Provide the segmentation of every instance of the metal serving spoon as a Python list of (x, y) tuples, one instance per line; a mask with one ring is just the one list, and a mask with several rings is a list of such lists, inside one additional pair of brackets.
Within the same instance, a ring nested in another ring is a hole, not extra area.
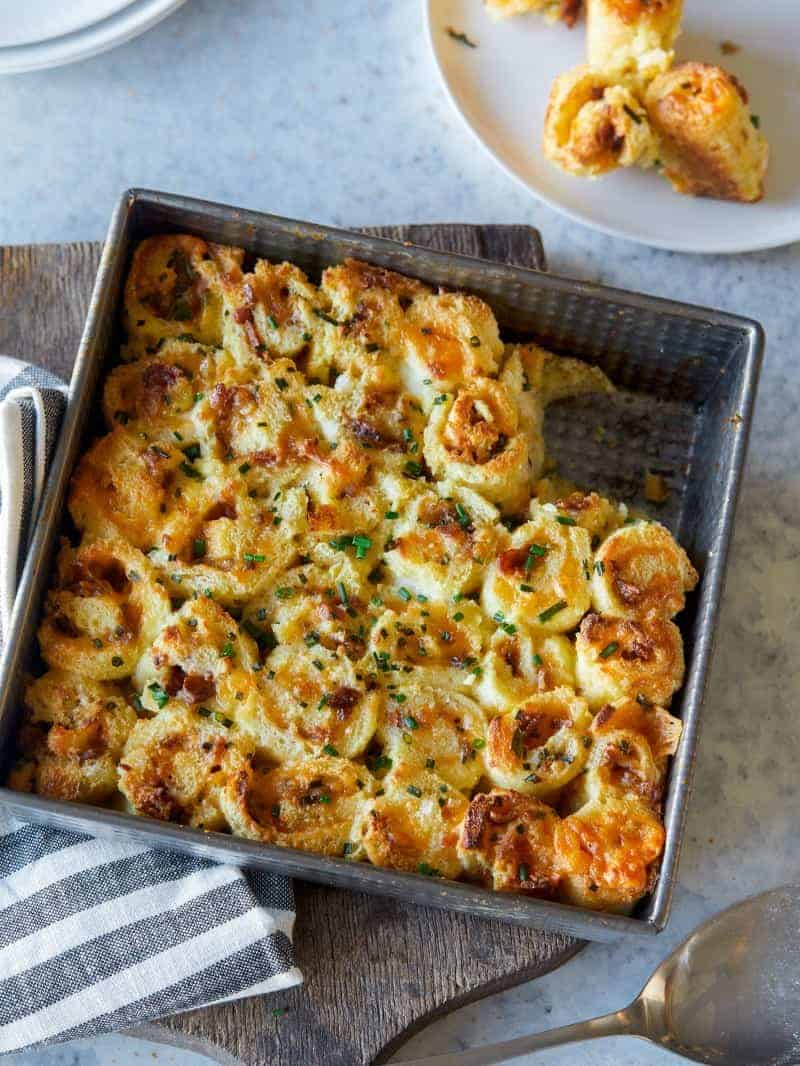
[(628, 1035), (644, 1038), (692, 1061), (723, 1066), (795, 1066), (800, 1063), (800, 885), (790, 885), (744, 900), (703, 923), (659, 966), (635, 1001), (623, 1010), (590, 1020), (468, 1051), (405, 1062), (401, 1066), (490, 1066), (542, 1049), (609, 1036)]

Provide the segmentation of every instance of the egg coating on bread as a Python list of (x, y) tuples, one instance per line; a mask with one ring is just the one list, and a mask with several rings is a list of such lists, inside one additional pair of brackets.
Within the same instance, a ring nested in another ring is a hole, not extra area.
[(644, 99), (650, 124), (659, 142), (659, 154), (664, 174), (676, 192), (697, 196), (706, 196), (747, 203), (759, 201), (764, 195), (764, 181), (769, 159), (769, 146), (752, 118), (747, 92), (738, 80), (722, 68), (704, 63), (691, 62), (678, 65), (658, 77), (649, 85)]
[(492, 719), (488, 727), (485, 759), (487, 776), (494, 786), (513, 789), (523, 794), (546, 798), (558, 793), (584, 769), (588, 755), (588, 730), (590, 719), (587, 702), (566, 687), (531, 696), (522, 705)]
[(48, 593), (44, 618), (38, 631), (42, 656), (49, 665), (98, 680), (120, 679), (132, 674), (139, 659), (172, 613), (171, 603), (150, 560), (125, 540), (86, 541), (76, 550), (63, 540), (57, 563), (55, 583)]
[(468, 807), (468, 798), (433, 771), (420, 768), (416, 763), (403, 761), (395, 764), (381, 783), (381, 788), (366, 807), (360, 829), (360, 838), (370, 862), (386, 867), (454, 879), (461, 870), (456, 848), (461, 824)]
[(561, 879), (560, 859), (555, 846), (555, 831), (559, 821), (557, 813), (543, 802), (510, 789), (493, 789), (473, 797), (464, 819), (458, 843), (458, 856), (468, 876), (486, 881), (496, 891), (515, 891), (542, 898), (554, 898)]
[(58, 669), (52, 669), (39, 678), (28, 683), (24, 695), (24, 712), (18, 740), (18, 761), (12, 768), (9, 780), (10, 787), (66, 800), (96, 804), (109, 800), (117, 790), (117, 765), (129, 734), (138, 718), (121, 690), (115, 685)]
[(592, 604), (597, 613), (621, 617), (641, 618), (651, 614), (670, 619), (685, 607), (685, 594), (696, 586), (698, 577), (685, 552), (666, 528), (657, 522), (638, 522), (618, 529), (602, 543), (595, 554), (591, 580)]
[(624, 697), (644, 699), (651, 703), (666, 706), (683, 681), (684, 669), (683, 641), (680, 632), (672, 621), (651, 615), (639, 620), (603, 616), (592, 613), (583, 618), (576, 640), (576, 673), (579, 690), (594, 710)]
[(108, 432), (90, 445), (73, 474), (68, 502), (78, 546), (64, 541), (38, 634), (43, 659), (52, 668), (30, 686), (8, 780), (16, 789), (127, 808), (145, 816), (430, 876), (473, 879), (500, 890), (626, 909), (651, 885), (662, 843), (660, 811), (669, 758), (678, 743), (680, 724), (665, 708), (683, 670), (681, 637), (671, 621), (697, 576), (662, 526), (625, 526), (626, 507), (559, 478), (545, 452), (545, 408), (573, 396), (614, 392), (602, 369), (528, 343), (507, 343), (490, 307), (475, 295), (448, 291), (369, 263), (348, 260), (311, 278), (291, 263), (244, 260), (244, 252), (170, 234), (141, 245), (127, 289), (127, 343), (105, 382), (103, 410)]
[(364, 807), (374, 792), (374, 780), (364, 766), (336, 757), (319, 756), (295, 762), (287, 762), (266, 772), (247, 763), (231, 777), (220, 797), (220, 805), (229, 826), (237, 835), (287, 847), (333, 856), (361, 859), (361, 844), (354, 830), (360, 823)]

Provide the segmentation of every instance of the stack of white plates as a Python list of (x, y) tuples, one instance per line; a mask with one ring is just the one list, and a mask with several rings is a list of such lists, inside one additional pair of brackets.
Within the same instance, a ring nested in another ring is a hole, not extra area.
[(98, 54), (141, 34), (182, 4), (183, 0), (51, 0), (0, 0), (0, 74), (16, 73), (63, 65)]

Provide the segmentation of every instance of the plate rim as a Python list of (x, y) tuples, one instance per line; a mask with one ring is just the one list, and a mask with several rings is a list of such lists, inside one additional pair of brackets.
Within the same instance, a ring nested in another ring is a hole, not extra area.
[(563, 204), (539, 189), (517, 171), (482, 137), (464, 110), (452, 87), (441, 58), (433, 23), (433, 8), (437, 0), (421, 0), (425, 35), (446, 98), (472, 137), (500, 169), (533, 197), (559, 214), (592, 230), (639, 245), (666, 251), (697, 255), (730, 255), (750, 253), (780, 248), (800, 241), (800, 212), (796, 230), (772, 239), (759, 239), (749, 242), (736, 241), (695, 243), (677, 240), (669, 240), (641, 235), (604, 223)]
[(187, 0), (132, 0), (129, 4), (113, 15), (71, 33), (37, 42), (0, 48), (0, 75), (13, 75), (60, 67), (99, 55), (144, 33), (184, 4)]
[(111, 10), (99, 17), (95, 14), (81, 24), (75, 25), (70, 29), (63, 31), (47, 31), (45, 35), (26, 40), (9, 43), (0, 44), (0, 52), (7, 49), (20, 48), (46, 44), (48, 42), (86, 31), (91, 27), (113, 17), (132, 5), (137, 0), (115, 0)]

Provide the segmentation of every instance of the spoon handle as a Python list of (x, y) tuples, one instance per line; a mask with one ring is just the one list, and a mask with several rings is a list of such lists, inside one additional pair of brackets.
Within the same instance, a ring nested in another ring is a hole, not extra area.
[(620, 1035), (639, 1035), (640, 1030), (636, 1022), (636, 1012), (629, 1007), (618, 1012), (551, 1030), (469, 1050), (401, 1062), (397, 1066), (493, 1066), (532, 1052), (575, 1042)]

